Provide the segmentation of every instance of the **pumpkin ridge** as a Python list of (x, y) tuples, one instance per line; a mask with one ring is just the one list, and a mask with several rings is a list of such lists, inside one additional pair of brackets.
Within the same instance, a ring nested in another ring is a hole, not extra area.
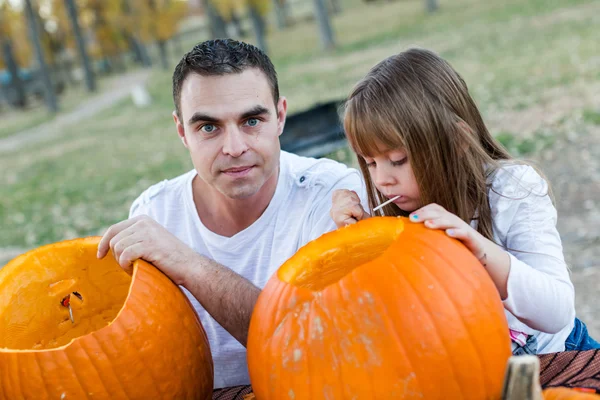
[[(38, 367), (39, 371), (39, 376), (42, 383), (43, 381), (44, 388), (46, 389), (44, 393), (47, 394), (52, 392), (51, 388), (48, 384), (47, 380), (46, 380), (44, 375), (43, 368), (40, 367), (41, 361), (40, 363), (40, 358), (41, 354), (39, 353), (33, 353), (34, 360), (34, 364)], [(9, 397), (4, 394), (4, 398), (6, 398)]]
[(21, 373), (23, 373), (24, 368), (20, 368), (19, 365), (19, 360), (16, 358), (14, 358), (15, 366), (15, 370), (17, 371), (16, 376), (17, 374), (16, 378), (18, 379), (18, 387), (22, 398), (25, 398), (25, 393), (26, 393), (23, 389), (23, 379), (21, 379)]
[[(339, 365), (339, 361), (336, 357), (335, 361), (338, 362), (337, 369), (338, 371), (337, 376), (341, 385), (344, 381), (343, 376), (343, 368), (344, 362)], [(342, 350), (339, 345), (341, 341), (339, 337), (339, 333), (336, 329), (335, 342), (336, 349), (337, 351), (332, 354), (342, 354)], [(329, 323), (333, 322), (332, 316), (330, 315), (325, 307), (324, 308), (321, 302), (315, 305), (317, 305), (320, 307), (322, 314), (326, 316)], [(352, 394), (346, 392), (345, 388), (342, 388), (342, 394), (343, 394), (342, 398), (350, 398)]]
[[(152, 363), (149, 363), (145, 356), (145, 353), (141, 351), (141, 346), (136, 342), (135, 338), (136, 336), (134, 331), (132, 335), (125, 326), (123, 326), (119, 320), (115, 320), (124, 331), (129, 334), (127, 336), (129, 340), (134, 346), (134, 348), (138, 355), (140, 359), (144, 362), (145, 366), (144, 370), (147, 371), (150, 376), (150, 380), (160, 397), (160, 398), (164, 398), (164, 393), (162, 393), (157, 383), (157, 379), (153, 372), (151, 367)], [(138, 321), (138, 323), (143, 323), (144, 319), (140, 319), (134, 308), (128, 308), (128, 310), (133, 317)]]
[[(409, 356), (406, 350), (406, 345), (403, 339), (398, 334), (395, 330), (392, 322), (388, 312), (388, 307), (385, 302), (381, 302), (382, 311), (381, 316), (384, 323), (386, 325), (387, 331), (391, 333), (399, 344), (405, 359), (408, 364), (410, 368), (409, 369), (415, 371), (413, 360)], [(419, 379), (418, 374), (415, 374), (415, 381), (418, 388), (421, 393), (422, 391), (422, 385)], [(397, 272), (400, 278), (410, 287), (405, 277), (401, 274), (397, 270), (393, 269)], [(373, 301), (375, 302), (375, 298)]]
[(83, 341), (78, 341), (77, 343), (81, 349), (85, 354), (87, 359), (87, 362), (92, 368), (98, 377), (98, 379), (101, 383), (104, 390), (107, 395), (110, 395), (110, 391), (109, 393), (108, 388), (109, 387), (104, 381), (102, 377), (102, 375), (94, 363), (92, 357), (90, 357), (89, 353), (83, 344)]
[[(410, 252), (409, 253), (416, 264), (432, 278), (442, 290), (455, 312), (459, 317), (462, 326), (469, 338), (469, 343), (474, 344), (473, 335), (466, 324), (463, 316), (460, 312), (450, 293), (444, 285), (444, 280), (435, 275), (432, 271)], [(445, 255), (436, 248), (431, 248), (430, 251), (443, 260), (446, 267), (450, 266), (452, 272), (462, 277), (465, 275), (457, 271), (459, 269), (454, 267), (453, 261), (445, 257)], [(474, 351), (481, 371), (483, 371), (484, 366), (479, 351)], [(483, 380), (484, 386), (483, 390), (485, 394), (487, 392), (486, 388), (489, 383), (487, 380), (487, 374), (483, 374)], [(448, 360), (452, 363), (452, 370), (456, 381), (456, 365), (452, 362), (453, 358), (449, 356)], [(412, 238), (416, 241), (422, 243), (426, 243), (421, 236)], [(448, 351), (443, 340), (441, 341), (447, 353)], [(464, 397), (464, 392), (461, 386), (461, 393)], [(438, 332), (439, 328), (435, 323), (436, 327), (436, 332)], [(394, 262), (394, 267), (397, 268)], [(430, 312), (425, 315), (430, 315)]]
[[(119, 378), (119, 374), (114, 373), (115, 368), (110, 368), (106, 370), (108, 371), (114, 375), (115, 379), (114, 379), (118, 384), (121, 391), (123, 393), (124, 397), (128, 398), (130, 397), (125, 390), (122, 383)], [(96, 337), (96, 333), (90, 336), (96, 342), (98, 346), (104, 354), (110, 365), (113, 367), (112, 360), (109, 356), (109, 355), (105, 350), (103, 346), (101, 341)]]
[[(442, 259), (447, 267), (448, 267), (458, 276), (468, 282), (473, 282), (467, 274), (465, 274), (463, 270), (455, 266), (453, 261), (447, 258), (446, 254), (440, 251), (436, 247), (431, 251)], [(485, 371), (485, 364), (481, 357), (481, 349), (479, 346), (479, 342), (472, 340), (474, 336), (472, 332), (468, 328), (466, 323), (465, 323), (463, 315), (459, 313), (460, 318), (466, 331), (469, 335), (470, 341), (476, 351), (475, 351), (480, 369), (480, 371)], [(441, 288), (443, 288), (445, 294), (452, 304), (454, 309), (458, 312), (459, 308), (453, 300), (448, 289), (444, 286), (444, 281), (439, 279), (434, 275), (432, 274)], [(493, 383), (489, 381), (490, 376), (486, 373), (482, 373), (484, 388), (490, 387)], [(414, 239), (424, 244), (424, 239), (420, 236)], [(497, 290), (495, 286), (493, 290)], [(483, 389), (486, 393), (487, 390)], [(432, 272), (428, 270), (428, 272)]]
[[(472, 343), (472, 335), (468, 329), (463, 317), (455, 303), (453, 301), (447, 290), (441, 285), (441, 280), (436, 276), (417, 258), (411, 254), (411, 257), (416, 265), (436, 283), (442, 290), (455, 312), (459, 317), (459, 319), (464, 330), (467, 334), (469, 338), (469, 343)], [(425, 314), (430, 320), (435, 327), (435, 331), (446, 354), (450, 354), (445, 338), (440, 333), (441, 327), (438, 325), (436, 320), (430, 317), (432, 311), (421, 300), (419, 296), (416, 296), (417, 292), (409, 280), (407, 280), (408, 284), (415, 294), (417, 299), (425, 310), (428, 310)], [(455, 365), (453, 357), (447, 357), (448, 362), (455, 382), (458, 381), (457, 366)], [(463, 388), (458, 384), (463, 399), (465, 399)], [(392, 263), (393, 269), (399, 273), (398, 268), (395, 263)], [(476, 355), (480, 368), (482, 367), (479, 354)]]
[[(337, 298), (343, 300), (343, 308), (346, 309), (349, 302), (347, 298), (343, 293), (348, 293), (351, 291), (345, 290), (345, 286), (346, 280), (350, 280), (354, 281), (356, 274), (354, 273), (358, 268), (362, 268), (362, 266), (370, 264), (370, 262), (367, 262), (358, 267), (352, 269), (344, 278), (339, 280), (337, 287), (340, 292), (340, 296)], [(369, 376), (371, 390), (372, 394), (377, 389), (371, 377)], [(365, 361), (365, 365), (368, 360), (368, 355), (363, 351), (362, 357)], [(341, 343), (341, 339), (337, 342)], [(341, 365), (345, 364), (342, 361)], [(361, 285), (356, 285), (359, 287)]]
[(77, 372), (78, 369), (71, 360), (70, 356), (69, 355), (70, 351), (69, 350), (73, 349), (73, 346), (70, 346), (64, 353), (65, 356), (68, 362), (63, 364), (68, 364), (68, 365), (73, 372), (73, 376), (75, 377), (75, 380), (81, 389), (82, 393), (87, 397), (87, 393), (91, 392), (86, 388), (85, 389), (84, 384), (79, 375)]
[[(337, 363), (338, 367), (340, 370), (340, 374), (342, 378), (345, 376), (344, 371), (345, 360), (340, 360), (339, 355), (345, 354), (344, 350), (342, 346), (344, 336), (337, 327), (335, 316), (332, 316), (331, 322), (335, 328), (335, 336), (337, 348), (338, 350), (333, 357)], [(349, 275), (345, 275), (347, 276), (341, 279), (335, 284), (334, 288), (339, 292), (336, 296), (336, 300), (340, 301), (340, 299), (346, 303), (346, 300), (342, 294), (344, 290), (342, 286), (344, 278), (345, 278)], [(340, 382), (340, 383), (344, 382), (343, 378)], [(344, 392), (346, 389), (344, 387)]]

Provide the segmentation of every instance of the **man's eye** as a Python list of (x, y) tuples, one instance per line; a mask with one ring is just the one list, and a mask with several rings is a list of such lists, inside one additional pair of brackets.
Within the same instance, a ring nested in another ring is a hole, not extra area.
[(247, 125), (251, 127), (254, 127), (258, 125), (259, 124), (259, 120), (255, 118), (251, 118), (247, 120)]
[(208, 133), (212, 133), (217, 128), (214, 125), (208, 124), (207, 125), (203, 125), (200, 129), (200, 130), (205, 132)]

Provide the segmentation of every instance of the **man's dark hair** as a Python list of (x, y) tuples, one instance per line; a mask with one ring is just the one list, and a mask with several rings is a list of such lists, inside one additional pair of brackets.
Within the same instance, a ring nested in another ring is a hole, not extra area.
[(264, 73), (271, 87), (275, 105), (279, 100), (279, 90), (277, 77), (275, 69), (270, 59), (265, 53), (255, 46), (242, 42), (230, 39), (217, 39), (203, 42), (198, 44), (182, 58), (174, 70), (173, 79), (173, 98), (177, 115), (181, 120), (181, 89), (184, 81), (189, 74), (194, 73), (204, 76), (220, 76), (228, 74), (242, 73), (245, 69), (257, 68)]

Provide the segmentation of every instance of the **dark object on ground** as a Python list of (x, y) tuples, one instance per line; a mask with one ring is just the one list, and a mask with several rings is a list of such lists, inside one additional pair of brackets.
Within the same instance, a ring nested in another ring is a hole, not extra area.
[(346, 142), (342, 124), (340, 120), (339, 110), (344, 102), (340, 100), (318, 104), (307, 110), (292, 115), (288, 115), (284, 131), (280, 138), (282, 149), (289, 152), (305, 156), (318, 158), (335, 151), (345, 146)]

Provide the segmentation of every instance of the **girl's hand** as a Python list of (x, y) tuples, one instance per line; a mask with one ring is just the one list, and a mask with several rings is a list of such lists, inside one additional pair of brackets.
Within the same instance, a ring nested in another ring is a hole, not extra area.
[(449, 212), (442, 207), (436, 204), (430, 204), (411, 213), (410, 220), (417, 223), (423, 223), (428, 228), (445, 230), (446, 234), (451, 237), (460, 240), (475, 256), (487, 271), (499, 292), (502, 300), (506, 299), (508, 295), (507, 290), (507, 284), (510, 271), (510, 258), (508, 253), (498, 245), (486, 238), (457, 216)]
[(463, 242), (470, 251), (484, 264), (486, 242), (485, 238), (468, 224), (457, 216), (451, 213), (438, 204), (432, 203), (417, 210), (410, 214), (410, 220), (414, 222), (423, 223), (427, 228), (445, 230), (446, 234)]
[(355, 223), (360, 220), (367, 218), (370, 216), (363, 208), (360, 203), (360, 199), (357, 193), (353, 191), (343, 189), (333, 191), (332, 206), (330, 211), (330, 215), (338, 228)]

